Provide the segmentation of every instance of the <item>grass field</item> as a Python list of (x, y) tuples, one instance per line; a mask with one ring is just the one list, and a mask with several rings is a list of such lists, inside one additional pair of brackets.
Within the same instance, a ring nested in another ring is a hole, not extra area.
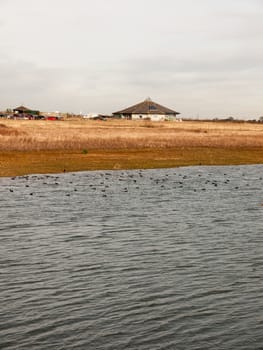
[(222, 164), (254, 164), (263, 163), (263, 124), (255, 123), (215, 122), (192, 121), (172, 122), (133, 121), (121, 120), (96, 121), (84, 120), (52, 121), (8, 120), (4, 119), (0, 121), (0, 176), (10, 176), (34, 173), (53, 173), (69, 171), (108, 169), (156, 168), (203, 164), (217, 165)]

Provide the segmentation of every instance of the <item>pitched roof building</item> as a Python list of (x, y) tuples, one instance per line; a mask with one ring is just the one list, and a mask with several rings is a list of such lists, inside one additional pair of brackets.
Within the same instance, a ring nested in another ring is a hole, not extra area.
[(149, 98), (137, 104), (122, 110), (113, 113), (114, 116), (116, 116), (128, 119), (149, 119), (155, 121), (168, 120), (175, 119), (176, 115), (180, 114), (180, 113), (168, 108), (156, 103)]
[(29, 111), (30, 109), (22, 105), (21, 106), (14, 108), (13, 111), (16, 112), (23, 113)]
[(22, 105), (13, 109), (14, 113), (25, 114), (38, 115), (39, 113), (39, 111), (35, 110), (33, 110)]

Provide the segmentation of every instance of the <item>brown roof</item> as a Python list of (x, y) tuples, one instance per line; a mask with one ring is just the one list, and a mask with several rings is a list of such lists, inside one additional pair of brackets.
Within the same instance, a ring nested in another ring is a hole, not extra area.
[(168, 114), (171, 115), (175, 115), (180, 114), (180, 113), (168, 108), (156, 103), (149, 98), (148, 98), (142, 102), (122, 110), (113, 113), (113, 115), (118, 114), (160, 114), (164, 115)]
[(13, 109), (15, 111), (29, 111), (30, 109), (24, 106), (20, 106)]

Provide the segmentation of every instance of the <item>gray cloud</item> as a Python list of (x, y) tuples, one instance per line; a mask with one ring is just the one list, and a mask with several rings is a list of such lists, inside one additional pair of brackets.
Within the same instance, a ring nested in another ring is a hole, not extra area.
[(238, 116), (261, 115), (262, 67), (263, 49), (261, 44), (263, 36), (263, 26), (261, 22), (263, 7), (262, 1), (254, 0), (236, 0), (219, 2), (214, 0), (186, 0), (182, 2), (178, 0), (126, 0), (99, 0), (95, 2), (91, 0), (38, 0), (14, 0), (6, 1), (0, 0), (0, 79), (1, 109), (13, 106), (21, 102), (43, 110), (86, 111), (98, 111), (104, 113), (110, 113), (122, 106), (132, 104), (150, 95), (159, 102), (178, 109), (185, 115), (193, 115), (197, 113), (209, 116), (216, 114), (230, 113)]
[(226, 81), (230, 78), (234, 79), (237, 81), (244, 79), (248, 75), (253, 79), (258, 79), (259, 74), (263, 74), (262, 61), (263, 57), (250, 55), (249, 53), (246, 53), (242, 56), (239, 55), (221, 58), (216, 55), (200, 59), (191, 59), (179, 60), (175, 57), (159, 57), (129, 61), (123, 63), (119, 73), (127, 81), (132, 84), (144, 84), (144, 85), (164, 83), (168, 85), (174, 82), (180, 82), (180, 84), (198, 84), (211, 81), (216, 82), (221, 82)]

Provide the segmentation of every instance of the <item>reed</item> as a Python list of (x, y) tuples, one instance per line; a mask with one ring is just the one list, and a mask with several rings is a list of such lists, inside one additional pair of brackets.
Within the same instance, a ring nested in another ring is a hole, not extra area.
[(112, 169), (157, 168), (187, 165), (212, 165), (257, 164), (263, 164), (263, 124), (210, 122), (162, 122), (117, 120), (107, 121), (72, 120), (62, 121), (34, 121), (2, 120), (0, 126), (0, 176), (11, 176), (35, 173), (57, 173), (65, 171)]
[(75, 121), (20, 121), (6, 120), (1, 123), (0, 130), (0, 151), (20, 151), (49, 150), (114, 149), (131, 149), (154, 148), (165, 149), (177, 147), (222, 147), (226, 148), (263, 147), (263, 124), (238, 123), (196, 122), (162, 122), (117, 120), (107, 121), (87, 121), (83, 120)]

